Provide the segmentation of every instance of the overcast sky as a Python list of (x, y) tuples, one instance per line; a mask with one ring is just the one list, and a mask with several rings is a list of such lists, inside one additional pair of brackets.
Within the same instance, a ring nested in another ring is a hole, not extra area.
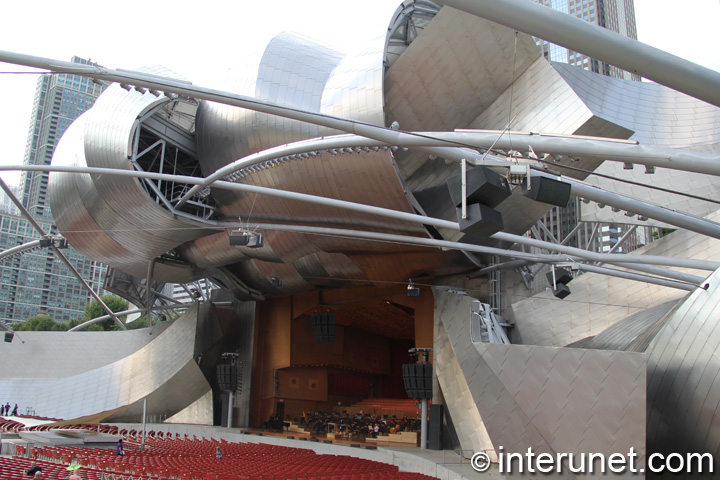
[[(366, 0), (360, 3), (341, 0), (284, 0), (249, 2), (229, 2), (225, 0), (204, 0), (189, 8), (177, 2), (128, 0), (111, 4), (81, 0), (66, 2), (36, 0), (31, 2), (17, 2), (0, 18), (0, 50), (34, 55), (67, 61), (74, 55), (90, 59), (110, 68), (135, 69), (145, 65), (161, 64), (185, 76), (196, 84), (211, 87), (227, 65), (242, 59), (244, 49), (250, 44), (263, 45), (275, 34), (284, 30), (295, 31), (350, 51), (370, 34), (363, 26), (370, 22), (377, 24), (377, 18), (389, 18), (399, 2), (394, 0)], [(639, 40), (720, 72), (719, 28), (720, 22), (720, 0), (635, 0)], [(0, 94), (2, 98), (2, 113), (0, 117), (0, 164), (22, 164), (37, 75), (1, 73), (0, 78)], [(31, 72), (31, 69), (0, 63), (0, 72)], [(10, 184), (19, 184), (20, 173), (2, 172), (1, 177)]]

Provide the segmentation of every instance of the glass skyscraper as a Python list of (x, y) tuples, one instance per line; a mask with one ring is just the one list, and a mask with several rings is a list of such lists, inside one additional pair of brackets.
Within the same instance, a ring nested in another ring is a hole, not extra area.
[[(0, 260), (0, 320), (7, 322), (23, 321), (32, 316), (46, 314), (58, 322), (82, 317), (86, 304), (93, 299), (83, 285), (50, 248), (38, 248), (32, 251)], [(92, 106), (95, 100), (103, 90), (103, 86), (90, 79), (68, 73), (60, 74), (45, 74), (38, 77), (25, 154), (24, 163), (31, 165), (49, 165), (56, 145), (67, 128), (75, 119)], [(47, 199), (48, 174), (43, 172), (24, 172), (18, 194), (23, 205), (48, 235), (57, 233)], [(18, 215), (13, 206), (0, 210), (0, 250), (4, 251), (40, 238), (40, 235), (26, 219)], [(63, 251), (67, 258), (88, 284), (97, 292), (101, 291), (106, 269), (103, 265), (79, 254), (71, 247)], [(73, 57), (72, 63), (89, 64), (89, 60)]]
[[(70, 74), (58, 74), (54, 75), (42, 75), (37, 82), (32, 115), (25, 152), (24, 165), (49, 165), (57, 142), (70, 124), (85, 111), (90, 108), (103, 90), (103, 86), (86, 77)], [(42, 218), (52, 221), (50, 207), (47, 202), (48, 172), (25, 172), (21, 186), (22, 203), (35, 218)], [(92, 62), (73, 56), (72, 63), (87, 64)]]
[[(573, 16), (633, 39), (637, 39), (637, 35), (634, 4), (633, 0), (535, 0), (536, 2)], [(608, 64), (567, 49), (563, 47), (542, 41), (543, 52), (549, 60), (575, 65), (603, 75), (640, 81), (640, 77)]]

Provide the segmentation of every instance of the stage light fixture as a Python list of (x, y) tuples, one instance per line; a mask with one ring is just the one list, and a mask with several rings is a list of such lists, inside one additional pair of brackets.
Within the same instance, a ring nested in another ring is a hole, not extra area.
[(263, 239), (262, 235), (258, 233), (240, 230), (230, 232), (229, 237), (229, 241), (231, 246), (245, 246), (249, 248), (259, 248), (263, 246)]

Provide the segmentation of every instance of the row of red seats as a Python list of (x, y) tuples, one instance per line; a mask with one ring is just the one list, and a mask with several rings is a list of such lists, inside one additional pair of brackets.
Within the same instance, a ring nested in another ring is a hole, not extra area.
[(24, 426), (23, 424), (14, 420), (8, 419), (0, 418), (0, 431), (7, 433), (18, 433)]
[[(126, 456), (116, 457), (114, 448), (36, 447), (31, 450), (31, 456), (45, 461), (66, 465), (75, 461), (83, 466), (83, 472), (102, 472), (119, 476), (138, 478), (192, 480), (267, 480), (271, 479), (328, 480), (395, 480), (431, 478), (423, 475), (399, 472), (397, 467), (379, 462), (342, 455), (320, 455), (309, 449), (298, 448), (257, 443), (233, 443), (223, 440), (174, 437), (170, 435), (158, 436), (146, 439), (144, 450), (139, 450), (140, 445), (134, 440), (126, 440)], [(223, 459), (215, 459), (215, 449), (219, 446), (222, 450)], [(92, 480), (87, 474), (83, 479)]]
[[(116, 457), (114, 451), (109, 449), (79, 449), (67, 447), (44, 448), (35, 452), (37, 456), (67, 463), (76, 459), (80, 464), (122, 472), (141, 474), (146, 473), (161, 475), (166, 473), (173, 477), (174, 467), (185, 470), (203, 470), (216, 473), (232, 473), (249, 474), (264, 473), (283, 473), (289, 470), (295, 473), (314, 473), (322, 470), (335, 473), (351, 472), (383, 471), (395, 468), (385, 464), (347, 456), (315, 455), (313, 451), (305, 449), (298, 449), (261, 444), (227, 444), (226, 450), (241, 449), (264, 451), (264, 455), (256, 456), (252, 455), (241, 457), (226, 456), (225, 451), (221, 462), (214, 458), (214, 453), (201, 456), (189, 452), (184, 455), (162, 453), (152, 450), (142, 452), (138, 451), (120, 458)], [(293, 450), (298, 450), (307, 455), (293, 455)]]

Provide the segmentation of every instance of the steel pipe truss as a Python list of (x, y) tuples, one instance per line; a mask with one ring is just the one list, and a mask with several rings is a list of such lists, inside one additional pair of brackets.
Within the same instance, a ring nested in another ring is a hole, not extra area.
[[(310, 156), (322, 150), (337, 154), (372, 148), (413, 148), (425, 153), (452, 161), (486, 165), (496, 168), (507, 169), (518, 160), (517, 152), (494, 150), (504, 148), (505, 137), (515, 145), (528, 143), (528, 152), (520, 152), (527, 162), (555, 158), (559, 155), (593, 157), (630, 164), (639, 163), (651, 168), (658, 166), (714, 175), (720, 174), (720, 159), (715, 155), (638, 145), (633, 142), (553, 136), (516, 132), (498, 133), (469, 131), (447, 132), (406, 132), (297, 109), (235, 94), (192, 85), (186, 82), (135, 72), (82, 65), (8, 52), (0, 52), (0, 61), (61, 72), (69, 71), (92, 78), (134, 86), (138, 91), (163, 92), (169, 100), (181, 96), (217, 102), (293, 119), (356, 134), (296, 143), (268, 150), (236, 161), (205, 178), (197, 178), (194, 171), (179, 175), (164, 172), (181, 173), (167, 157), (166, 144), (161, 142), (140, 151), (134, 160), (140, 171), (132, 172), (136, 177), (155, 180), (148, 187), (157, 200), (173, 213), (205, 224), (221, 227), (240, 226), (233, 223), (212, 222), (208, 218), (212, 207), (202, 202), (208, 195), (210, 186), (241, 191), (247, 191), (333, 205), (392, 218), (402, 218), (423, 224), (458, 229), (456, 223), (335, 200), (234, 183), (244, 176), (271, 164)], [(552, 263), (560, 261), (606, 262), (631, 268), (635, 265), (666, 265), (702, 269), (716, 269), (718, 263), (642, 255), (603, 254), (499, 232), (493, 238), (523, 245), (544, 248), (558, 253), (554, 259), (507, 250), (491, 251), (478, 246), (438, 241), (449, 247), (513, 258)], [(571, 183), (573, 194), (720, 239), (720, 224), (675, 212), (634, 199), (607, 192), (567, 178), (560, 178)], [(708, 91), (719, 91), (720, 79), (703, 71), (692, 77), (701, 81), (686, 89), (676, 84), (678, 90), (720, 105)], [(487, 12), (504, 2), (491, 1), (476, 2), (482, 13), (460, 0), (445, 3), (491, 19)], [(591, 25), (578, 26), (565, 46), (583, 52), (576, 43), (583, 34), (592, 34)], [(371, 232), (343, 232), (336, 233), (389, 242), (389, 237), (374, 236)], [(505, 6), (521, 13), (534, 2), (517, 0)], [(625, 55), (635, 61), (650, 51), (640, 48), (627, 50)], [(185, 187), (164, 189), (162, 181), (184, 183)], [(267, 225), (263, 228), (282, 228), (313, 229), (305, 226)], [(553, 23), (545, 18), (533, 18), (546, 30)], [(682, 62), (668, 62), (674, 72), (683, 70)], [(110, 169), (80, 169), (72, 171), (88, 171), (110, 173)], [(137, 160), (149, 158), (150, 172)], [(418, 244), (421, 239), (404, 237), (402, 241)], [(23, 166), (11, 166), (4, 169), (30, 170)], [(201, 210), (187, 212), (185, 204)], [(71, 171), (69, 166), (57, 171)], [(549, 40), (554, 39), (528, 32)]]
[[(332, 229), (301, 225), (257, 224), (252, 227), (257, 230), (269, 230), (292, 231), (350, 237), (453, 249), (499, 256), (503, 258), (511, 258), (531, 260), (537, 263), (553, 263), (573, 261), (590, 262), (603, 262), (633, 268), (635, 264), (646, 265), (661, 265), (712, 271), (720, 267), (720, 262), (647, 255), (643, 255), (591, 252), (581, 249), (502, 232), (495, 233), (491, 238), (515, 244), (546, 249), (557, 253), (553, 255), (539, 255), (504, 249), (434, 239), (340, 229)], [(459, 225), (455, 222), (328, 198), (244, 184), (217, 181), (213, 186), (230, 190), (248, 191), (296, 200), (328, 205), (390, 218), (400, 219), (424, 225), (430, 225), (459, 231)], [(198, 185), (203, 183), (202, 179), (164, 174), (88, 167), (27, 165), (13, 167), (14, 169), (29, 170), (113, 174), (160, 180), (165, 179)], [(214, 226), (221, 229), (249, 227), (238, 222), (223, 222), (199, 219), (178, 211), (171, 210), (174, 214), (191, 218), (206, 226)], [(10, 167), (0, 167), (0, 169), (10, 169)]]

